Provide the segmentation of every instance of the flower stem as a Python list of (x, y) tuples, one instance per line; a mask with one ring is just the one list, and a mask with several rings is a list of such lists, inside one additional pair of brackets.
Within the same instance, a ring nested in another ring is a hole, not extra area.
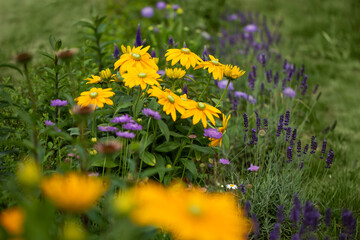
[(134, 113), (134, 118), (137, 119), (137, 107), (139, 100), (141, 96), (142, 91), (139, 87), (139, 91), (135, 104), (134, 111), (133, 115)]
[(220, 99), (216, 105), (215, 108), (218, 107), (225, 95), (229, 86), (230, 82), (230, 80), (228, 80), (227, 85)]
[(207, 80), (207, 85), (206, 85), (198, 99), (199, 101), (201, 99), (205, 92), (207, 90), (210, 83), (211, 78), (211, 74), (209, 74), (208, 81)]

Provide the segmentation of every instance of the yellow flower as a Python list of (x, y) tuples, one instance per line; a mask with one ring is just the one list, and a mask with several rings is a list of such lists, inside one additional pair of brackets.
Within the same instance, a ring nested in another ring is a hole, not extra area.
[(135, 187), (131, 191), (134, 207), (131, 213), (131, 217), (138, 225), (154, 225), (162, 229), (171, 233), (175, 239), (182, 239), (205, 240), (213, 239), (220, 240), (241, 240), (245, 239), (249, 229), (249, 224), (243, 213), (237, 206), (237, 202), (234, 196), (228, 193), (205, 193), (203, 190), (194, 188), (188, 190), (180, 184), (173, 185), (166, 189), (161, 185), (153, 183), (149, 183)]
[(75, 220), (71, 219), (72, 220), (67, 220), (64, 224), (62, 234), (62, 240), (83, 240), (87, 239), (86, 236), (86, 232), (83, 226)]
[(155, 62), (153, 58), (152, 59), (149, 53), (147, 53), (147, 52), (150, 47), (150, 46), (143, 48), (143, 46), (135, 47), (132, 48), (128, 45), (126, 49), (123, 45), (121, 47), (123, 54), (121, 55), (119, 60), (115, 62), (114, 66), (115, 68), (116, 69), (120, 67), (120, 73), (122, 74), (129, 70), (130, 68), (135, 67), (139, 67), (139, 66), (144, 69), (149, 69), (147, 68), (153, 69), (157, 71), (158, 67)]
[(180, 64), (188, 69), (190, 66), (194, 67), (201, 62), (202, 62), (202, 59), (192, 52), (187, 48), (183, 48), (179, 49), (168, 49), (166, 55), (165, 53), (166, 61), (168, 61), (172, 60), (172, 66), (179, 62), (180, 60)]
[(22, 209), (18, 207), (14, 207), (5, 210), (0, 213), (0, 225), (11, 235), (13, 235), (18, 236), (22, 234), (24, 230), (23, 226), (25, 219), (25, 215)]
[(166, 71), (165, 72), (168, 78), (173, 79), (179, 79), (183, 77), (186, 73), (186, 71), (185, 71), (180, 68), (176, 68), (172, 69), (168, 68), (164, 70)]
[(99, 75), (103, 80), (107, 80), (111, 78), (112, 76), (112, 74), (109, 68), (108, 68), (105, 70), (100, 71)]
[(85, 84), (94, 84), (98, 83), (102, 81), (101, 77), (94, 75), (92, 75), (92, 78), (86, 78), (85, 80), (89, 81)]
[(113, 105), (113, 101), (108, 98), (116, 94), (110, 90), (112, 90), (112, 88), (103, 89), (101, 88), (91, 88), (90, 91), (86, 91), (81, 93), (79, 97), (75, 99), (81, 107), (85, 107), (91, 104), (95, 106), (97, 106), (101, 108), (104, 107), (104, 103), (108, 104), (109, 105)]
[(163, 106), (163, 110), (167, 115), (171, 114), (173, 121), (176, 121), (176, 111), (177, 111), (181, 114), (185, 113), (184, 103), (185, 105), (184, 100), (170, 90), (166, 88), (164, 92), (160, 89), (156, 87), (151, 87), (153, 88), (149, 89), (150, 96), (154, 96), (158, 98), (158, 103)]
[(204, 69), (208, 68), (208, 72), (212, 74), (215, 80), (222, 80), (224, 73), (224, 65), (220, 63), (218, 59), (215, 58), (211, 55), (209, 55), (210, 59), (211, 60), (207, 61), (201, 63), (193, 69), (205, 68)]
[(54, 205), (60, 209), (65, 211), (82, 213), (94, 206), (98, 200), (107, 189), (108, 187), (108, 183), (103, 181), (103, 179), (93, 176), (89, 176), (74, 172), (72, 172), (65, 175), (55, 174), (47, 178), (44, 178), (42, 182), (41, 187), (43, 193)]
[(106, 69), (99, 72), (99, 76), (94, 75), (93, 74), (91, 78), (86, 78), (85, 80), (89, 81), (85, 84), (94, 84), (98, 83), (102, 81), (108, 80), (112, 81), (116, 80), (117, 77), (116, 74), (112, 74), (109, 68)]
[(207, 117), (214, 126), (215, 124), (215, 120), (213, 116), (217, 117), (218, 119), (218, 114), (221, 113), (218, 109), (205, 103), (193, 101), (194, 100), (188, 100), (186, 101), (185, 102), (185, 106), (186, 110), (184, 114), (182, 114), (181, 118), (188, 118), (192, 116), (193, 116), (193, 123), (194, 125), (198, 123), (201, 120), (204, 127), (205, 129), (207, 126)]
[[(223, 120), (222, 125), (223, 123), (222, 127), (219, 127), (218, 130), (220, 132), (224, 135), (225, 132), (227, 127), (228, 122), (231, 116), (230, 114), (227, 118), (223, 113), (222, 115)], [(209, 146), (214, 147), (219, 145), (219, 143), (221, 148), (222, 142), (222, 136), (220, 139), (210, 138), (210, 142)]]
[(245, 71), (240, 69), (238, 66), (233, 66), (230, 64), (226, 64), (228, 65), (224, 66), (224, 74), (228, 79), (233, 80), (238, 78), (244, 75)]
[(41, 178), (41, 172), (39, 167), (37, 163), (32, 159), (27, 159), (22, 162), (19, 163), (16, 175), (18, 182), (24, 186), (33, 187), (37, 186), (40, 182)]
[(122, 75), (125, 86), (132, 88), (135, 86), (140, 86), (143, 91), (147, 86), (147, 84), (151, 86), (156, 85), (156, 86), (160, 86), (159, 82), (157, 81), (161, 81), (160, 77), (162, 77), (153, 69), (146, 69), (140, 67), (134, 68), (129, 69), (127, 73), (125, 73)]

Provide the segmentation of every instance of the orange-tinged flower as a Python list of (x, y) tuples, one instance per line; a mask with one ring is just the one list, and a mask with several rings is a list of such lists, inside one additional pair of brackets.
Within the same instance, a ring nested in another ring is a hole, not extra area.
[(163, 110), (167, 115), (171, 114), (173, 121), (176, 121), (176, 111), (177, 111), (181, 114), (185, 113), (185, 109), (184, 107), (185, 101), (182, 99), (177, 95), (170, 90), (169, 89), (165, 89), (165, 91), (163, 91), (157, 87), (153, 87), (147, 91), (151, 94), (150, 95), (158, 98), (158, 103), (163, 106)]
[(159, 82), (157, 81), (161, 81), (160, 77), (162, 77), (153, 69), (146, 69), (139, 67), (135, 68), (133, 68), (129, 69), (127, 73), (125, 73), (122, 75), (125, 86), (132, 88), (135, 86), (141, 85), (140, 86), (143, 91), (147, 86), (147, 84), (151, 86), (156, 85), (156, 86), (160, 86)]
[(41, 189), (43, 193), (54, 205), (60, 209), (65, 211), (81, 213), (86, 211), (94, 206), (102, 195), (108, 188), (108, 182), (106, 182), (102, 179), (95, 176), (90, 176), (74, 172), (63, 175), (57, 173), (50, 176), (51, 177), (44, 178), (41, 184)]
[(238, 78), (244, 75), (245, 71), (240, 69), (238, 66), (234, 66), (230, 64), (226, 64), (228, 65), (224, 66), (224, 74), (228, 79), (233, 80)]
[(25, 215), (22, 209), (18, 207), (14, 207), (5, 210), (0, 213), (0, 225), (11, 235), (18, 236), (22, 234), (24, 230), (23, 226), (25, 219)]
[(85, 107), (91, 104), (95, 107), (97, 106), (101, 108), (104, 107), (104, 103), (108, 104), (109, 105), (113, 105), (113, 101), (108, 98), (116, 94), (110, 90), (112, 90), (112, 88), (103, 89), (101, 88), (91, 88), (90, 91), (86, 91), (81, 93), (79, 97), (75, 99), (81, 107)]
[(212, 74), (215, 80), (222, 80), (224, 73), (224, 65), (220, 63), (218, 59), (211, 55), (209, 55), (210, 59), (209, 61), (202, 62), (197, 66), (194, 68), (195, 70), (201, 68), (207, 69), (208, 67), (208, 72)]
[(154, 60), (147, 51), (151, 47), (149, 46), (145, 47), (141, 46), (132, 48), (128, 45), (126, 49), (123, 45), (121, 48), (123, 53), (120, 57), (120, 59), (116, 61), (114, 65), (115, 69), (119, 68), (120, 66), (120, 73), (122, 74), (129, 70), (131, 68), (136, 67), (140, 67), (144, 69), (150, 68), (151, 69), (158, 70), (158, 66), (156, 64)]
[(189, 50), (191, 49), (186, 48), (183, 48), (179, 49), (168, 49), (166, 55), (165, 53), (166, 61), (168, 61), (172, 60), (171, 66), (172, 65), (173, 66), (174, 65), (180, 61), (180, 64), (188, 69), (190, 66), (194, 67), (201, 62), (202, 62), (202, 59), (194, 53)]
[(188, 118), (192, 116), (193, 116), (193, 123), (194, 125), (198, 123), (201, 120), (204, 127), (205, 129), (207, 126), (207, 119), (209, 119), (212, 124), (215, 125), (215, 121), (214, 116), (218, 118), (219, 118), (218, 114), (221, 113), (218, 109), (208, 104), (201, 102), (197, 102), (192, 100), (189, 100), (185, 101), (185, 106), (186, 110), (184, 114), (182, 114), (181, 118)]
[[(223, 119), (222, 122), (222, 127), (219, 127), (218, 130), (220, 132), (224, 135), (225, 132), (228, 124), (229, 118), (230, 120), (231, 115), (230, 114), (227, 118), (223, 113), (222, 116)], [(221, 148), (222, 143), (222, 139), (223, 137), (219, 138), (221, 139), (210, 138), (210, 142), (209, 146), (214, 147), (219, 145), (219, 143)]]

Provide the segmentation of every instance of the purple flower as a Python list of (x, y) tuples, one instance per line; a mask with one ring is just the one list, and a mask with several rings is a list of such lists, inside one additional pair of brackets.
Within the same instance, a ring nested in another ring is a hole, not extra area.
[(313, 137), (312, 135), (311, 140), (311, 150), (310, 154), (314, 154), (316, 152), (317, 148), (317, 143), (314, 135)]
[(247, 95), (246, 93), (238, 91), (236, 91), (234, 92), (234, 96), (237, 100), (238, 99), (242, 98), (246, 100), (248, 96)]
[(180, 8), (181, 7), (177, 4), (173, 4), (172, 6), (173, 10), (176, 10)]
[[(222, 81), (218, 81), (218, 87), (221, 89), (225, 89), (227, 85), (229, 80), (220, 80)], [(233, 91), (234, 89), (233, 83), (231, 81), (228, 88), (228, 90)]]
[(280, 224), (278, 223), (277, 222), (274, 226), (273, 230), (271, 231), (269, 236), (269, 240), (275, 240), (279, 239), (280, 231)]
[(137, 124), (139, 123), (133, 122), (129, 122), (123, 125), (123, 127), (124, 129), (129, 130), (135, 131), (142, 130), (142, 125)]
[(252, 129), (251, 134), (251, 140), (249, 144), (253, 144), (256, 145), (258, 140), (257, 136), (256, 135), (256, 129)]
[(143, 44), (142, 40), (141, 39), (141, 32), (140, 23), (137, 28), (137, 30), (134, 46), (137, 47), (142, 46)]
[(245, 132), (249, 131), (248, 130), (248, 118), (246, 113), (243, 114), (244, 122)]
[(263, 122), (264, 120), (264, 129), (267, 130), (268, 130), (268, 119), (266, 118), (264, 118)]
[(154, 119), (159, 120), (161, 119), (161, 117), (159, 113), (159, 112), (151, 110), (153, 109), (148, 108), (144, 108), (142, 111), (142, 113), (148, 117), (150, 117)]
[(48, 126), (53, 126), (56, 124), (54, 123), (50, 120), (45, 120), (45, 125)]
[(120, 54), (120, 52), (118, 47), (115, 43), (114, 45), (114, 54), (113, 52), (114, 59), (118, 59), (118, 58)]
[(240, 184), (239, 187), (239, 188), (241, 192), (241, 193), (246, 194), (246, 188), (244, 184)]
[(353, 235), (355, 233), (356, 227), (356, 220), (353, 216), (352, 212), (346, 209), (344, 209), (341, 215), (342, 219), (342, 224), (344, 227), (344, 232), (349, 235)]
[(116, 123), (122, 123), (122, 124), (130, 122), (134, 122), (134, 121), (131, 116), (127, 115), (129, 114), (125, 114), (123, 115), (119, 116), (121, 117), (115, 117), (115, 118), (111, 120), (111, 122)]
[(332, 149), (330, 149), (328, 153), (328, 155), (326, 161), (326, 166), (324, 167), (329, 168), (330, 168), (332, 163), (333, 163), (334, 153)]
[(331, 210), (332, 209), (328, 208), (325, 213), (325, 216), (324, 221), (326, 226), (329, 227), (330, 227), (331, 221)]
[(287, 163), (290, 163), (292, 160), (293, 155), (292, 152), (292, 148), (290, 145), (287, 150), (287, 159), (288, 157)]
[(292, 88), (288, 87), (286, 87), (283, 91), (283, 93), (285, 97), (294, 98), (296, 94), (296, 93)]
[(306, 155), (309, 148), (309, 144), (306, 144), (304, 148), (303, 154)]
[[(291, 127), (288, 127), (283, 129), (286, 129), (286, 141), (288, 141), (290, 137), (291, 133)], [(286, 118), (285, 119), (286, 121)]]
[(281, 115), (279, 120), (277, 132), (276, 136), (279, 137), (281, 134), (281, 132), (283, 128), (283, 121), (284, 117), (285, 116)]
[(297, 233), (293, 235), (292, 240), (301, 240), (300, 235)]
[(114, 132), (118, 131), (118, 128), (117, 127), (107, 126), (98, 126), (98, 130), (102, 132)]
[(259, 170), (260, 167), (258, 166), (256, 166), (252, 164), (251, 165), (247, 170), (254, 172), (255, 170), (255, 172)]
[(167, 8), (166, 7), (166, 3), (164, 1), (160, 1), (156, 3), (156, 8), (160, 10)]
[(187, 84), (184, 84), (183, 87), (182, 94), (186, 94), (187, 96), (188, 92)]
[(307, 228), (309, 228), (310, 231), (315, 231), (317, 228), (319, 224), (320, 214), (313, 205), (310, 201), (307, 201), (304, 207), (304, 215), (302, 224), (300, 230), (300, 235), (304, 234), (305, 233)]
[(290, 213), (290, 219), (292, 222), (294, 227), (297, 223), (300, 219), (302, 208), (301, 203), (298, 197), (297, 198), (297, 194), (295, 194), (294, 197), (294, 205)]
[(247, 32), (255, 32), (259, 29), (258, 28), (255, 24), (248, 24), (250, 25), (246, 25), (244, 28), (244, 31)]
[(230, 161), (227, 159), (223, 159), (223, 158), (219, 160), (219, 164), (220, 163), (224, 165), (230, 165)]
[(281, 223), (279, 224), (283, 223), (283, 222), (285, 219), (283, 206), (281, 205), (278, 206), (277, 217), (277, 223)]
[(117, 136), (122, 138), (133, 139), (135, 137), (135, 133), (131, 132), (123, 131), (125, 132), (120, 131), (118, 132), (116, 132), (116, 134)]
[(287, 126), (289, 125), (290, 117), (290, 113), (289, 109), (288, 109), (285, 114), (285, 118), (284, 125)]
[(204, 131), (204, 136), (211, 138), (219, 139), (223, 136), (221, 132), (220, 132), (216, 129), (210, 128), (204, 129), (205, 133)]
[(254, 97), (250, 95), (249, 97), (248, 95), (248, 100), (250, 104), (256, 104), (257, 102), (257, 101)]
[(65, 106), (69, 103), (68, 102), (67, 100), (63, 100), (57, 99), (55, 100), (51, 100), (51, 106), (58, 107)]
[(157, 72), (160, 76), (164, 76), (165, 75), (165, 71), (163, 70), (158, 70)]
[(266, 64), (266, 57), (265, 53), (262, 53), (258, 55), (257, 58), (260, 64), (261, 63), (263, 66), (264, 68)]
[(168, 42), (168, 43), (170, 46), (174, 45), (174, 41), (172, 37), (170, 35)]
[(301, 157), (301, 140), (298, 140), (297, 145), (297, 157)]
[(154, 13), (154, 9), (153, 8), (148, 6), (149, 7), (144, 7), (141, 11), (141, 15), (146, 18), (150, 18), (153, 17)]
[(325, 138), (323, 141), (323, 143), (321, 152), (322, 156), (321, 154), (320, 159), (323, 159), (323, 155), (325, 154), (326, 150), (327, 142)]
[(238, 16), (236, 14), (232, 14), (228, 16), (227, 19), (229, 21), (234, 21), (238, 19)]

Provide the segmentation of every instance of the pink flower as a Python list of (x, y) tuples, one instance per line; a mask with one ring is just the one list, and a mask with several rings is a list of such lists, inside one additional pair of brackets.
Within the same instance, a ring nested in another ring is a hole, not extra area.
[(251, 165), (247, 170), (252, 171), (256, 171), (254, 172), (259, 171), (257, 170), (261, 167), (257, 166), (256, 166), (252, 164)]

